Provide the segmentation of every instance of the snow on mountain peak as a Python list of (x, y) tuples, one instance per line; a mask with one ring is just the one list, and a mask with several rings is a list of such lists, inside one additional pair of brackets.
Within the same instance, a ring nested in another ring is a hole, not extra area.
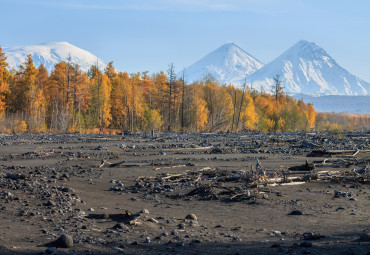
[(293, 94), (298, 93), (316, 95), (367, 95), (370, 90), (370, 84), (363, 81), (357, 77), (351, 74), (346, 70), (337, 64), (335, 60), (323, 49), (313, 42), (309, 42), (304, 40), (301, 40), (294, 45), (277, 58), (260, 69), (248, 77), (248, 82), (253, 82), (253, 87), (258, 89), (262, 88), (266, 91), (270, 91), (273, 84), (273, 76), (279, 75), (286, 92)]
[[(188, 82), (192, 82), (200, 80), (209, 75), (217, 80), (221, 83), (233, 83), (239, 79), (244, 79), (246, 75), (252, 73), (262, 67), (262, 63), (232, 42), (227, 42), (198, 61), (185, 69), (185, 77)], [(182, 75), (184, 71), (178, 72), (178, 77)]]
[(32, 54), (32, 58), (34, 62), (34, 65), (38, 67), (41, 64), (45, 64), (44, 65), (49, 72), (53, 69), (55, 64), (63, 61), (68, 61), (68, 58), (71, 57), (71, 62), (79, 65), (82, 71), (86, 72), (92, 65), (99, 63), (99, 68), (101, 69), (105, 68), (106, 64), (100, 59), (91, 53), (85, 50), (79, 48), (67, 42), (50, 42), (36, 45), (28, 46), (12, 47), (4, 48), (4, 51), (7, 57), (7, 62), (11, 68), (18, 68), (20, 64), (24, 63), (28, 54)]

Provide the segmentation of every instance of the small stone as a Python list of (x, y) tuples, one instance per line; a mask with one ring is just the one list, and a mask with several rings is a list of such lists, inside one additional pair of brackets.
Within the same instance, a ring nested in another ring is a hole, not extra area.
[(143, 209), (138, 213), (145, 214), (149, 214), (149, 210), (147, 209)]
[(263, 196), (263, 199), (268, 199), (268, 195), (267, 194), (263, 194), (262, 198)]
[(272, 231), (272, 235), (275, 236), (281, 236), (281, 231)]
[(165, 232), (162, 233), (161, 236), (167, 236), (165, 237), (169, 236), (169, 233), (165, 231)]
[(302, 241), (300, 244), (301, 247), (305, 247), (308, 248), (313, 246), (312, 242), (310, 241)]
[(199, 226), (199, 225), (198, 221), (194, 220), (191, 220), (190, 222), (190, 226), (195, 226), (193, 227), (198, 226)]
[(185, 229), (185, 224), (184, 223), (180, 223), (178, 226), (179, 229)]
[(57, 204), (53, 201), (51, 200), (47, 200), (49, 201), (43, 204), (46, 206), (51, 206), (51, 207), (56, 205)]
[(50, 243), (52, 247), (61, 248), (69, 248), (73, 246), (73, 239), (70, 235), (64, 234), (62, 234), (58, 239)]
[(290, 215), (303, 215), (303, 213), (299, 210), (293, 210), (293, 211), (288, 214)]
[(187, 215), (186, 215), (185, 219), (192, 220), (198, 221), (197, 220), (197, 216), (195, 214), (191, 213)]

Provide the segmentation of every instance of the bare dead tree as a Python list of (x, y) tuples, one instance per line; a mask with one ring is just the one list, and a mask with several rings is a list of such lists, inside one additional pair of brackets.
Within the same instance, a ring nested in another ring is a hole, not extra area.
[(243, 85), (243, 89), (241, 101), (239, 110), (237, 122), (236, 127), (236, 131), (238, 131), (238, 129), (240, 118), (242, 108), (244, 99), (244, 97), (246, 89), (246, 77)]
[(169, 63), (169, 67), (167, 71), (168, 77), (169, 92), (168, 105), (168, 131), (172, 130), (171, 129), (171, 116), (172, 110), (171, 112), (172, 104), (172, 95), (176, 78), (175, 72), (174, 65), (172, 62), (170, 65)]

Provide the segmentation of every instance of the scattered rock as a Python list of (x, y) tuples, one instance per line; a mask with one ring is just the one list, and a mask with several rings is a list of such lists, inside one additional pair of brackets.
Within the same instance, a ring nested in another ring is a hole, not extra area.
[(191, 220), (190, 222), (190, 226), (197, 227), (195, 226), (199, 226), (199, 225), (198, 221), (194, 220)]
[(302, 211), (298, 210), (294, 210), (292, 211), (287, 215), (303, 215)]
[(56, 240), (46, 244), (45, 246), (47, 246), (59, 248), (69, 248), (73, 246), (73, 240), (72, 236), (65, 234), (63, 234)]
[(149, 214), (149, 210), (147, 209), (143, 209), (138, 213), (145, 214)]
[(47, 200), (49, 201), (43, 204), (46, 206), (52, 206), (50, 207), (56, 206), (56, 203), (54, 201), (50, 200)]
[(186, 215), (185, 219), (189, 220), (193, 220), (197, 221), (197, 216), (195, 214), (191, 213), (187, 215)]

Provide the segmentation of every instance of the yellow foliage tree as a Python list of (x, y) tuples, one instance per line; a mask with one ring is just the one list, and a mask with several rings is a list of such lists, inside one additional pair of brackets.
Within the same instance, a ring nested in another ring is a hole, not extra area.
[(148, 124), (148, 128), (151, 130), (160, 130), (164, 122), (163, 123), (161, 115), (159, 111), (154, 109), (155, 110), (150, 110), (150, 112)]
[(277, 124), (277, 131), (285, 131), (285, 123), (286, 123), (284, 119), (280, 117)]
[(14, 133), (25, 133), (27, 130), (27, 125), (25, 121), (23, 120), (16, 120), (14, 121), (14, 125), (13, 129)]
[(244, 127), (249, 130), (255, 130), (256, 128), (256, 123), (258, 122), (258, 118), (257, 113), (256, 113), (254, 104), (253, 99), (249, 93), (246, 93), (245, 98), (246, 96), (246, 107), (245, 107), (243, 119), (244, 119)]
[(206, 106), (207, 106), (207, 104), (205, 100), (200, 97), (196, 96), (193, 103), (194, 110), (195, 114), (194, 118), (196, 129), (196, 131), (202, 131), (206, 125), (209, 112), (209, 111)]
[(9, 92), (9, 85), (7, 81), (6, 82), (6, 78), (9, 74), (8, 70), (7, 72), (7, 67), (8, 65), (6, 61), (7, 58), (3, 52), (1, 46), (0, 47), (0, 117), (2, 117), (4, 115), (6, 107), (5, 99), (5, 95)]
[(313, 129), (315, 126), (315, 119), (316, 117), (315, 110), (312, 104), (310, 102), (308, 105), (308, 127), (309, 129)]

